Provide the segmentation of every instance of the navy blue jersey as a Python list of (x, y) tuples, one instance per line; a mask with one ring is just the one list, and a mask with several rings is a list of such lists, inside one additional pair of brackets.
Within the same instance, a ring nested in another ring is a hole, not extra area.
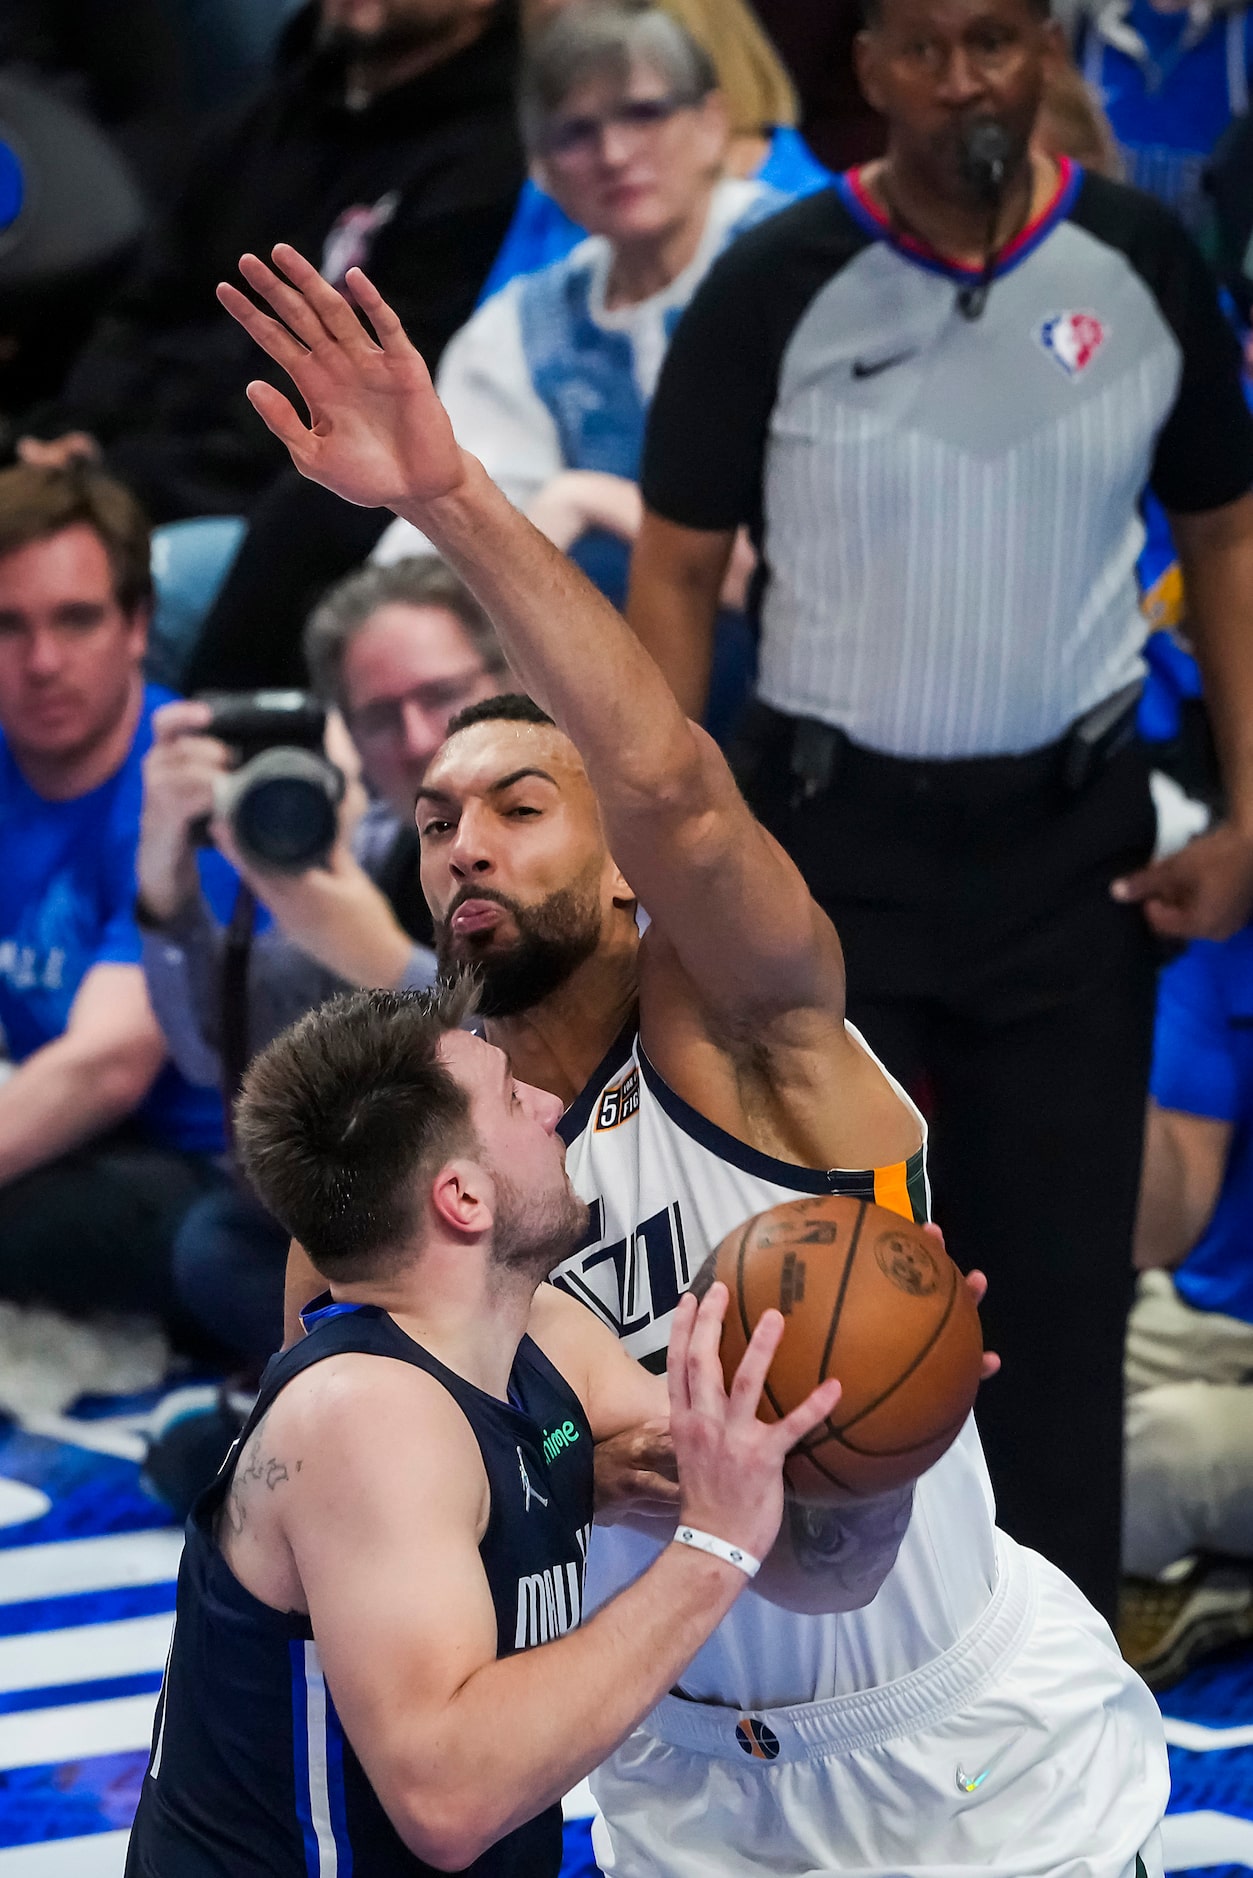
[[(126, 1878), (408, 1878), (432, 1870), (406, 1848), (387, 1818), (339, 1722), (306, 1615), (269, 1608), (244, 1589), (225, 1563), (214, 1535), (240, 1449), (283, 1387), (310, 1365), (345, 1351), (411, 1362), (437, 1379), (463, 1411), (479, 1444), (490, 1488), (490, 1517), (479, 1549), (496, 1613), (500, 1657), (559, 1636), (579, 1622), (592, 1509), (592, 1437), (578, 1398), (533, 1342), (524, 1337), (511, 1375), (508, 1402), (498, 1401), (448, 1370), (375, 1307), (333, 1306), (309, 1316), (306, 1340), (271, 1361), (250, 1420), (222, 1471), (192, 1511), (179, 1575), (174, 1636), (155, 1722), (153, 1748), (131, 1837)], [(501, 1840), (468, 1869), (482, 1878), (556, 1878), (561, 1860), (561, 1812), (555, 1805)]]

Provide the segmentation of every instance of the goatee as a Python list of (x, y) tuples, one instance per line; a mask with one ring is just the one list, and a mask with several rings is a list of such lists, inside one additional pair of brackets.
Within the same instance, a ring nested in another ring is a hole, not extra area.
[[(478, 986), (476, 1014), (488, 1018), (506, 1018), (535, 1007), (563, 985), (596, 950), (600, 937), (599, 911), (594, 896), (575, 888), (559, 890), (535, 907), (525, 908), (490, 890), (466, 888), (449, 909), (449, 916), (436, 927), (436, 949), (442, 978), (452, 978), (462, 971), (471, 971)], [(518, 939), (507, 948), (493, 949), (489, 940), (480, 951), (473, 944), (457, 948), (448, 920), (462, 899), (488, 899), (509, 909), (518, 930)]]

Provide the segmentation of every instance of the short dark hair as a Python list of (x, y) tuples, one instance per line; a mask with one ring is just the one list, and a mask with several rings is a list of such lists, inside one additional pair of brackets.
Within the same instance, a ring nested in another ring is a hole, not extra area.
[(555, 720), (528, 696), (520, 693), (505, 693), (474, 702), (465, 707), (452, 718), (447, 726), (446, 737), (450, 737), (479, 723), (497, 721), (523, 723), (556, 728)]
[(110, 560), (116, 602), (128, 616), (153, 603), (150, 523), (136, 497), (124, 485), (94, 468), (78, 464), (59, 469), (16, 464), (0, 472), (0, 559), (35, 542), (50, 538), (76, 526), (87, 526), (98, 536)]
[(327, 1279), (349, 1282), (378, 1275), (393, 1266), (421, 1216), (421, 1178), (473, 1143), (468, 1095), (436, 1053), (442, 1036), (460, 1025), (473, 1006), (473, 983), (463, 977), (432, 992), (359, 991), (342, 994), (305, 1015), (273, 1041), (253, 1062), (244, 1079), (234, 1116), (235, 1143), (242, 1166), (264, 1206), (301, 1245)]
[(382, 565), (367, 564), (331, 587), (311, 614), (303, 634), (303, 653), (313, 689), (324, 703), (344, 708), (342, 669), (348, 646), (373, 615), (384, 605), (442, 608), (457, 619), (486, 672), (508, 677), (508, 667), (487, 613), (454, 571), (436, 555), (425, 554)]
[[(886, 0), (861, 0), (861, 11), (863, 23), (867, 28), (877, 27), (881, 22)], [(1028, 10), (1042, 20), (1049, 19), (1052, 11), (1051, 0), (1026, 0)]]

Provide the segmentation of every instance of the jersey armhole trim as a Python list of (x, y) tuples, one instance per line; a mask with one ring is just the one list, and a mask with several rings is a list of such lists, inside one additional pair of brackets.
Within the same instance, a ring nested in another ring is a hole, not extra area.
[(777, 1159), (741, 1141), (700, 1114), (672, 1090), (651, 1063), (640, 1044), (637, 1053), (641, 1073), (648, 1088), (674, 1124), (710, 1153), (753, 1177), (809, 1195), (842, 1194), (862, 1198), (900, 1212), (900, 1196), (908, 1197), (912, 1218), (925, 1221), (926, 1213), (918, 1214), (919, 1198), (925, 1195), (925, 1142), (906, 1160), (888, 1168), (812, 1170)]

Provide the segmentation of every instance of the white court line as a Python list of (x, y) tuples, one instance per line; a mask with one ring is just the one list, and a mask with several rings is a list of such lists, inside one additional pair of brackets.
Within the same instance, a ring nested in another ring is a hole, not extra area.
[(44, 1516), (51, 1508), (52, 1502), (46, 1494), (26, 1483), (0, 1477), (0, 1528), (24, 1524)]
[(1212, 1811), (1166, 1815), (1161, 1827), (1164, 1862), (1168, 1870), (1231, 1863), (1253, 1864), (1253, 1822)]
[(181, 1530), (165, 1528), (140, 1532), (0, 1549), (0, 1604), (30, 1601), (110, 1588), (166, 1582), (175, 1579), (183, 1542)]
[(96, 1420), (79, 1420), (62, 1414), (33, 1412), (21, 1415), (20, 1424), (25, 1431), (87, 1450), (139, 1463), (145, 1459), (148, 1445), (146, 1437), (131, 1427), (121, 1426), (107, 1418)]
[(173, 1612), (0, 1638), (0, 1691), (15, 1691), (90, 1682), (163, 1669), (173, 1626)]
[(1226, 1728), (1212, 1727), (1164, 1716), (1163, 1721), (1165, 1737), (1168, 1744), (1185, 1749), (1204, 1752), (1253, 1745), (1253, 1725), (1242, 1725)]
[(123, 1878), (129, 1831), (121, 1830), (0, 1849), (0, 1878)]
[(78, 1760), (113, 1753), (149, 1749), (157, 1697), (155, 1692), (0, 1715), (0, 1770)]

